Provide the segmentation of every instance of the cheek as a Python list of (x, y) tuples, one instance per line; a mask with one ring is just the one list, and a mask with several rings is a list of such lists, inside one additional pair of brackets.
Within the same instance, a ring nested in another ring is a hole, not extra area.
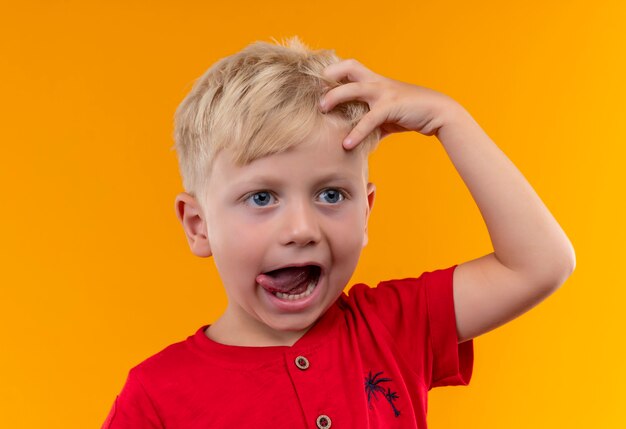
[(209, 238), (212, 246), (229, 252), (239, 252), (248, 249), (250, 242), (258, 240), (259, 234), (259, 229), (257, 224), (242, 216), (234, 210), (224, 210), (211, 217), (214, 221), (209, 224)]
[(251, 274), (245, 269), (254, 270), (258, 265), (263, 252), (263, 238), (259, 231), (258, 227), (239, 222), (231, 216), (231, 217), (214, 225), (210, 238), (211, 246), (213, 253), (213, 259), (222, 280), (227, 283), (239, 283), (243, 280), (249, 280)]
[(356, 213), (352, 213), (347, 217), (339, 221), (334, 223), (330, 234), (335, 256), (335, 258), (348, 262), (356, 264), (362, 248), (365, 224), (363, 219), (357, 216)]

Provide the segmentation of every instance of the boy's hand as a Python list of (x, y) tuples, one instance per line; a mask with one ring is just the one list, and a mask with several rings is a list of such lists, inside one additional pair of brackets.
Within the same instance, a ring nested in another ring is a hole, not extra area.
[(381, 131), (381, 139), (392, 133), (410, 131), (415, 131), (428, 136), (436, 134), (445, 122), (447, 112), (460, 107), (453, 99), (439, 92), (423, 87), (394, 80), (377, 74), (367, 68), (354, 59), (348, 59), (329, 66), (323, 71), (324, 75), (339, 82), (346, 78), (349, 82), (328, 91), (320, 100), (320, 110), (324, 112), (330, 111), (339, 104), (352, 100), (367, 102), (370, 109), (344, 140), (343, 145), (345, 149), (351, 149), (358, 145), (363, 139), (378, 127)]

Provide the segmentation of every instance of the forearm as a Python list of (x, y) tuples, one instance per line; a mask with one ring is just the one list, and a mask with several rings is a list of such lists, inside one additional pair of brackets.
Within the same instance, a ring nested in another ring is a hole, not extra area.
[(504, 266), (543, 282), (560, 282), (570, 274), (575, 265), (575, 254), (570, 241), (556, 220), (518, 169), (486, 134), (466, 110), (459, 105), (455, 105), (447, 110), (442, 125), (436, 134), (474, 199), (486, 224), (496, 257)]

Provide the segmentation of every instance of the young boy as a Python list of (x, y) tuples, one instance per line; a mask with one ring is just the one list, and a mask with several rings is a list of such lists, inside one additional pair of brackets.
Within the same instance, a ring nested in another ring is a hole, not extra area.
[[(379, 76), (354, 60), (339, 60), (331, 50), (309, 51), (296, 37), (284, 46), (258, 42), (216, 63), (198, 80), (177, 111), (175, 137), (185, 191), (177, 196), (175, 206), (192, 252), (199, 257), (213, 257), (229, 301), (223, 316), (180, 342), (172, 345), (132, 368), (102, 428), (135, 428), (426, 428), (427, 393), (432, 387), (469, 383), (473, 362), (473, 338), (515, 318), (554, 292), (571, 274), (575, 265), (574, 249), (563, 231), (522, 175), (459, 104), (439, 92)], [(383, 136), (400, 131), (414, 131), (438, 138), (476, 201), (486, 223), (495, 251), (472, 261), (405, 279), (386, 281), (373, 288), (359, 283), (343, 294), (367, 240), (367, 224), (376, 191), (367, 178), (367, 156)]]

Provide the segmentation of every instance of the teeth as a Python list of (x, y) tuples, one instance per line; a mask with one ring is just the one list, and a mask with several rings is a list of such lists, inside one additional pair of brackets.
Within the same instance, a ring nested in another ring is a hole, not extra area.
[(316, 281), (312, 279), (309, 283), (306, 290), (302, 293), (293, 295), (285, 293), (280, 292), (276, 292), (275, 294), (278, 298), (286, 300), (296, 300), (301, 299), (310, 295), (311, 295), (312, 292), (316, 285)]

